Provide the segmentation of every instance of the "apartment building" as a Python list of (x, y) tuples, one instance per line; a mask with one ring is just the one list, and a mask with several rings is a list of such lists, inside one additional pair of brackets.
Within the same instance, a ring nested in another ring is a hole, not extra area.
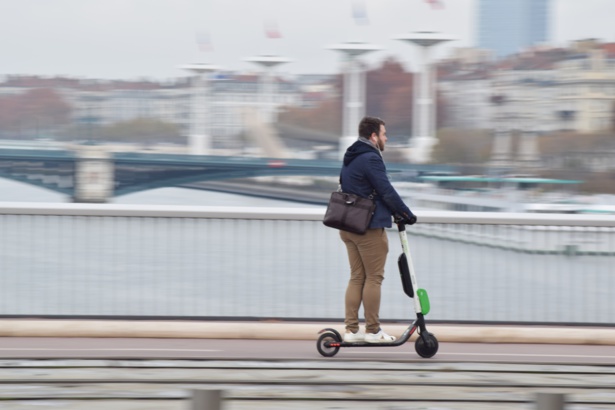
[[(446, 74), (439, 77), (438, 86), (446, 101), (448, 126), (470, 129), (489, 129), (502, 128), (546, 132), (560, 130), (568, 130), (585, 133), (599, 132), (609, 129), (613, 123), (613, 111), (615, 103), (615, 44), (602, 44), (596, 41), (575, 42), (572, 47), (565, 49), (534, 48), (502, 60), (488, 61), (472, 66), (461, 64), (457, 70), (445, 70)], [(441, 63), (450, 66), (452, 61)]]
[(438, 82), (438, 89), (440, 94), (444, 97), (446, 113), (446, 127), (465, 129), (487, 129), (492, 127), (492, 109), (490, 101), (491, 95), (491, 78), (489, 70), (476, 70), (459, 72), (440, 78)]
[(606, 130), (612, 127), (615, 108), (615, 44), (604, 47), (599, 47), (572, 56), (556, 64), (557, 93), (556, 98), (556, 112), (560, 128), (571, 129), (581, 132), (592, 132)]

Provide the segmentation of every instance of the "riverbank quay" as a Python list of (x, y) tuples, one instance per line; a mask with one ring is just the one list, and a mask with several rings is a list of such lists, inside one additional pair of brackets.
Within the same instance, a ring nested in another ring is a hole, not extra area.
[[(137, 338), (240, 339), (277, 340), (316, 340), (320, 331), (326, 328), (333, 328), (341, 333), (345, 330), (343, 324), (327, 322), (309, 322), (272, 320), (248, 321), (155, 320), (105, 320), (83, 319), (0, 319), (0, 337), (50, 337)], [(427, 329), (437, 337), (440, 342), (468, 343), (517, 343), (540, 344), (607, 345), (615, 345), (615, 327), (547, 325), (457, 324), (431, 324), (427, 322)], [(382, 322), (382, 326), (388, 333), (399, 337), (407, 327), (407, 324)]]

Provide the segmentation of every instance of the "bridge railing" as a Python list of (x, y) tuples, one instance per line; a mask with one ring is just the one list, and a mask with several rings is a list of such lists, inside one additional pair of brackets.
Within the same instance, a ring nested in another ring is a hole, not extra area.
[[(8, 203), (0, 205), (0, 316), (243, 318), (341, 319), (348, 272), (346, 252), (337, 232), (321, 224), (324, 208), (244, 208)], [(429, 292), (431, 304), (430, 320), (612, 324), (615, 317), (615, 301), (611, 290), (615, 284), (615, 216), (604, 216), (429, 212), (418, 212), (420, 223), (407, 229), (419, 285)], [(402, 291), (396, 263), (401, 248), (395, 228), (388, 231), (390, 249), (383, 286), (381, 318), (393, 320), (412, 319), (412, 303)]]

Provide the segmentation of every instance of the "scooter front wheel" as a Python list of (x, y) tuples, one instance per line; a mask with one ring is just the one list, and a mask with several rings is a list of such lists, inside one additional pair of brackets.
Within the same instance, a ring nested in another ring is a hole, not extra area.
[(434, 335), (428, 332), (424, 332), (420, 334), (415, 343), (415, 349), (418, 355), (424, 358), (430, 358), (434, 356), (438, 351), (439, 345), (438, 341)]
[[(340, 349), (339, 344), (341, 342), (338, 338), (337, 335), (332, 332), (327, 332), (320, 335), (317, 342), (317, 349), (320, 354), (325, 357), (332, 357), (336, 355)], [(329, 343), (338, 344), (338, 346), (328, 346)]]

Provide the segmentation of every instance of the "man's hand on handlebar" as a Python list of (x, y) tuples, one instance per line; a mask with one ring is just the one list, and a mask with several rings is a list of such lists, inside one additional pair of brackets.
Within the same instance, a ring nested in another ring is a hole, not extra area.
[(404, 213), (403, 215), (396, 214), (394, 219), (396, 224), (412, 225), (416, 223), (417, 221), (417, 216), (412, 213), (408, 214)]

